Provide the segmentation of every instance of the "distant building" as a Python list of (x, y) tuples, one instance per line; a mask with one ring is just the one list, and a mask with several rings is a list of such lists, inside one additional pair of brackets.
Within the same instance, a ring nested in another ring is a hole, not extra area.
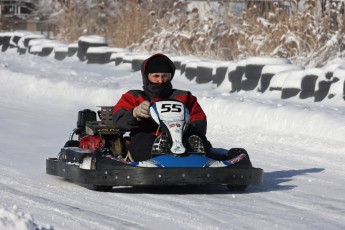
[(38, 1), (36, 0), (0, 0), (0, 16), (7, 15), (14, 15), (29, 14), (32, 12), (35, 5)]
[(45, 22), (41, 22), (35, 15), (35, 11), (38, 4), (39, 4), (39, 0), (0, 0), (0, 31), (13, 31), (17, 30), (40, 31), (50, 31), (49, 25)]
[[(189, 2), (188, 7), (188, 9), (192, 10), (194, 8), (198, 9), (199, 14), (203, 17), (203, 16), (207, 15), (207, 12), (213, 11), (215, 10), (221, 13), (226, 9), (228, 14), (229, 12), (233, 13), (241, 13), (244, 9), (249, 8), (255, 5), (262, 11), (268, 10), (272, 8), (273, 4), (277, 4), (282, 7), (287, 8), (288, 8), (289, 3), (287, 1), (281, 0), (184, 0), (185, 2)], [(227, 8), (223, 7), (227, 5)]]

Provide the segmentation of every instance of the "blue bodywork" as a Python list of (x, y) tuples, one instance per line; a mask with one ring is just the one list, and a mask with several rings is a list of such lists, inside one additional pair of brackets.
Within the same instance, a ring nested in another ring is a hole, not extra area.
[[(177, 167), (202, 168), (209, 167), (226, 167), (233, 164), (231, 161), (218, 161), (205, 156), (199, 154), (191, 153), (185, 156), (167, 155), (159, 155), (152, 158), (146, 161), (140, 162), (132, 162), (129, 164), (133, 166), (144, 167), (164, 167), (168, 168)], [(218, 154), (226, 154), (227, 150), (223, 149), (212, 149), (212, 152)]]

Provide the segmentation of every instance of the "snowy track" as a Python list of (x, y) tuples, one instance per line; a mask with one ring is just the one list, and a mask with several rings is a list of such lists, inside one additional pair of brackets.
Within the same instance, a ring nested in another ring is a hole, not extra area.
[(133, 88), (141, 88), (141, 78), (138, 72), (130, 72), (128, 65), (87, 65), (74, 60), (60, 62), (53, 59), (25, 55), (21, 56), (11, 51), (0, 54), (0, 124), (0, 228), (8, 229), (11, 221), (5, 222), (3, 213), (15, 213), (12, 222), (19, 229), (31, 229), (20, 224), (20, 213), (31, 214), (25, 220), (32, 221), (42, 229), (232, 229), (344, 229), (345, 202), (343, 180), (344, 176), (345, 148), (344, 101), (336, 101), (326, 104), (314, 103), (298, 100), (281, 100), (263, 95), (259, 96), (252, 92), (229, 95), (212, 89), (212, 85), (199, 85), (189, 82), (178, 74), (174, 80), (174, 86), (182, 89), (189, 89), (197, 96), (208, 117), (208, 136), (215, 147), (243, 147), (247, 149), (254, 165), (265, 170), (263, 185), (249, 186), (247, 192), (242, 194), (232, 194), (224, 186), (194, 187), (139, 188), (123, 187), (115, 188), (109, 193), (94, 192), (82, 186), (71, 183), (63, 179), (45, 174), (45, 158), (56, 156), (59, 150), (76, 124), (78, 110), (86, 108), (96, 110), (98, 105), (113, 105), (126, 90)]

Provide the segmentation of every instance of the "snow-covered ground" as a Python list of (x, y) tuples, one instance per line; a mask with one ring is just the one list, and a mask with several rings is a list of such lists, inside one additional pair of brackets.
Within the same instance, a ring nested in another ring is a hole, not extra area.
[(128, 64), (88, 65), (72, 58), (60, 62), (51, 57), (43, 58), (31, 55), (18, 55), (13, 49), (0, 54), (0, 122), (0, 229), (192, 229), (344, 229), (345, 203), (344, 170), (345, 154), (345, 111), (344, 102), (341, 98), (318, 103), (308, 100), (291, 99), (283, 100), (272, 94), (261, 95), (255, 92), (242, 92), (231, 94), (221, 88), (217, 89), (211, 84), (197, 84), (188, 80), (177, 72), (173, 82), (176, 88), (191, 90), (198, 98), (208, 117), (208, 137), (215, 147), (242, 147), (247, 148), (254, 166), (265, 169), (263, 184), (248, 187), (247, 192), (240, 194), (231, 193), (223, 186), (152, 188), (115, 187), (111, 192), (103, 193), (93, 191), (60, 178), (45, 174), (45, 158), (55, 157), (75, 126), (79, 110), (87, 108), (97, 110), (98, 105), (114, 105), (122, 94), (130, 89), (141, 88), (141, 77), (139, 72), (131, 72)]

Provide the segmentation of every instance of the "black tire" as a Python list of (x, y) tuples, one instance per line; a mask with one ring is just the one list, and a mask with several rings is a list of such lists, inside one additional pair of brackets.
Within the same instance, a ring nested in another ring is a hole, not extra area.
[(249, 185), (227, 185), (227, 187), (230, 191), (235, 192), (244, 192), (248, 186)]
[(252, 168), (252, 164), (251, 163), (250, 158), (247, 152), (244, 148), (231, 148), (228, 152), (228, 159), (232, 159), (242, 154), (244, 154), (248, 157), (246, 157), (234, 165), (235, 167), (244, 168)]
[(228, 159), (231, 159), (236, 157), (243, 153), (247, 155), (248, 155), (247, 151), (243, 148), (231, 148), (228, 152)]
[(70, 140), (66, 142), (64, 146), (65, 147), (79, 147), (80, 143), (79, 141), (75, 140)]
[(91, 190), (103, 192), (110, 192), (112, 190), (113, 186), (108, 186), (96, 185), (92, 185), (91, 188)]

